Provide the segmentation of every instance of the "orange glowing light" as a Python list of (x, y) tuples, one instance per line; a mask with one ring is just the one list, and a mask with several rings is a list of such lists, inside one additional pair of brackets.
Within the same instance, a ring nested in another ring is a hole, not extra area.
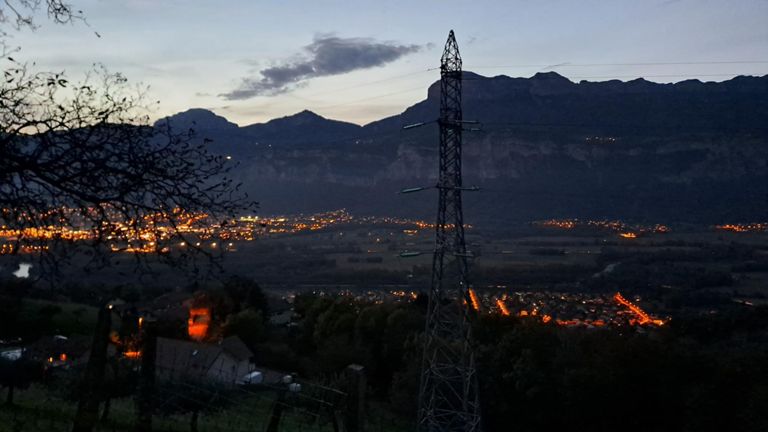
[(126, 358), (133, 359), (137, 359), (141, 357), (141, 352), (139, 351), (127, 351), (123, 353), (123, 356)]
[(545, 323), (549, 323), (552, 319), (553, 318), (549, 315), (545, 314), (542, 317), (542, 322)]
[(203, 340), (207, 334), (211, 318), (210, 313), (210, 309), (206, 308), (193, 308), (189, 310), (188, 329), (188, 334), (190, 338), (199, 341)]
[(67, 360), (67, 356), (66, 353), (62, 353), (61, 355), (60, 353), (59, 359), (60, 361), (65, 362)]
[(657, 319), (653, 319), (645, 312), (638, 306), (625, 299), (621, 294), (617, 292), (614, 296), (614, 299), (620, 304), (628, 308), (638, 318), (630, 320), (630, 324), (634, 325), (635, 324), (644, 325), (646, 324), (663, 325), (665, 321)]
[(741, 225), (735, 224), (723, 224), (725, 225), (720, 225), (716, 226), (716, 229), (720, 230), (738, 232), (744, 232), (748, 229)]
[(472, 306), (475, 311), (479, 311), (480, 309), (480, 303), (478, 298), (474, 290), (470, 288), (469, 291), (470, 298), (472, 305)]
[(563, 229), (573, 229), (578, 225), (579, 221), (574, 219), (570, 219), (562, 220), (550, 219), (552, 220), (538, 221), (533, 223), (540, 225), (545, 227)]
[(519, 313), (519, 315), (520, 317), (524, 317), (529, 315), (528, 311), (525, 310), (521, 310)]
[(624, 233), (619, 233), (619, 237), (620, 236), (623, 238), (630, 238), (632, 239), (637, 238), (637, 234), (632, 232), (622, 232)]
[(730, 224), (716, 225), (715, 229), (719, 230), (737, 232), (765, 231), (768, 230), (768, 223), (746, 223), (744, 224)]
[(563, 326), (576, 326), (580, 324), (580, 322), (576, 320), (562, 320), (558, 319), (555, 321), (558, 325)]
[(504, 316), (508, 316), (511, 314), (510, 313), (503, 301), (501, 299), (497, 299), (496, 301), (497, 307), (498, 305), (499, 309)]

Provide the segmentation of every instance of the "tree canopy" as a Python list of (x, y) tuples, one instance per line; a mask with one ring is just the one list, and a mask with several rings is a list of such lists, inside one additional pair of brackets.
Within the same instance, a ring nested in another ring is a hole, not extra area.
[[(81, 81), (73, 84), (64, 73), (34, 71), (34, 67), (10, 57), (7, 29), (35, 28), (34, 13), (45, 6), (49, 17), (54, 23), (67, 23), (84, 18), (82, 12), (59, 0), (18, 0), (5, 2), (0, 8), (0, 39), (3, 43), (3, 76), (0, 82), (0, 225), (3, 238), (13, 240), (12, 253), (31, 252), (50, 257), (62, 244), (92, 247), (104, 245), (113, 250), (148, 252), (167, 252), (163, 243), (185, 235), (179, 228), (206, 217), (209, 223), (224, 223), (240, 211), (254, 206), (227, 175), (232, 166), (226, 159), (208, 153), (206, 140), (197, 140), (193, 130), (174, 131), (167, 122), (157, 126), (150, 123), (154, 102), (150, 102), (146, 87), (131, 84), (123, 74), (111, 72), (104, 66), (97, 66)], [(107, 254), (91, 254), (94, 261), (103, 261)], [(43, 263), (54, 264), (60, 255)], [(187, 250), (196, 250), (194, 241)]]

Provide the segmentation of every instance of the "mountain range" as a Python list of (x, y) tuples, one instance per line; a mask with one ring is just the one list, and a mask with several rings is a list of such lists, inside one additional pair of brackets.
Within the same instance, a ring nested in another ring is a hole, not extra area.
[[(768, 76), (756, 77), (740, 76), (724, 82), (684, 81), (672, 84), (653, 83), (642, 78), (630, 81), (573, 82), (554, 72), (536, 74), (532, 78), (489, 77), (465, 71), (463, 78), (464, 119), (478, 120), (477, 131), (464, 132), (464, 184), (480, 186), (481, 191), (466, 194), (465, 209), (467, 220), (501, 227), (508, 222), (552, 218), (613, 218), (641, 222), (668, 223), (715, 223), (768, 220)], [(308, 110), (264, 123), (239, 126), (205, 109), (192, 109), (161, 120), (176, 128), (193, 128), (214, 153), (230, 156), (237, 164), (234, 173), (252, 197), (260, 202), (264, 214), (306, 212), (342, 208), (361, 214), (433, 217), (436, 204), (435, 193), (399, 195), (395, 192), (405, 187), (435, 185), (437, 172), (439, 85), (438, 81), (427, 89), (427, 98), (399, 114), (363, 126), (324, 118)], [(423, 127), (403, 130), (404, 125), (426, 122)]]

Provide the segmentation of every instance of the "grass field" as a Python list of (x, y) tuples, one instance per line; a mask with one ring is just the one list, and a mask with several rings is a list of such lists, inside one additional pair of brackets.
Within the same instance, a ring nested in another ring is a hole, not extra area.
[(95, 307), (76, 303), (57, 302), (34, 299), (25, 299), (22, 304), (22, 316), (29, 317), (49, 317), (52, 328), (56, 330), (56, 334), (69, 335), (79, 334), (82, 335), (91, 335), (96, 322), (97, 311)]
[[(14, 406), (0, 404), (0, 432), (59, 432), (67, 432), (71, 430), (76, 410), (76, 402), (59, 398), (42, 385), (34, 385), (27, 390), (16, 391)], [(276, 396), (272, 391), (243, 391), (228, 395), (227, 404), (210, 412), (202, 411), (198, 417), (198, 432), (259, 431), (265, 430)], [(319, 415), (304, 408), (288, 408), (284, 411), (280, 425), (280, 432), (297, 432), (301, 431), (332, 432), (333, 427), (329, 413)], [(95, 431), (133, 431), (135, 426), (136, 408), (133, 398), (121, 398), (111, 400), (108, 419), (98, 421)], [(164, 413), (153, 415), (153, 431), (185, 432), (190, 430), (191, 414), (187, 412), (175, 412), (163, 403), (174, 399), (174, 395), (160, 393), (157, 398), (157, 412)], [(405, 432), (411, 430), (412, 422), (392, 415), (378, 405), (371, 404), (367, 430), (374, 432)], [(288, 399), (287, 404), (293, 403)]]

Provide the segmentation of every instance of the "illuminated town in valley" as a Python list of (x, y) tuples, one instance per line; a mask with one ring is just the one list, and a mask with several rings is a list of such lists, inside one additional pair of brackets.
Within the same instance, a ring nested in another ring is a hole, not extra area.
[[(503, 290), (488, 288), (479, 292), (474, 289), (469, 290), (471, 308), (478, 313), (538, 321), (566, 327), (583, 327), (587, 328), (639, 326), (646, 327), (663, 326), (670, 318), (654, 317), (639, 306), (641, 299), (627, 300), (621, 293), (607, 294), (537, 292), (517, 291), (513, 289)], [(313, 291), (314, 295), (344, 298), (365, 303), (383, 304), (389, 302), (413, 302), (419, 300), (419, 293), (415, 291), (396, 290), (392, 291), (373, 291), (355, 292), (348, 290)], [(292, 299), (296, 294), (291, 294), (285, 299)]]
[[(166, 253), (191, 247), (227, 250), (232, 251), (236, 250), (235, 242), (250, 241), (271, 236), (298, 234), (345, 226), (399, 226), (407, 234), (414, 234), (421, 230), (433, 229), (435, 224), (425, 221), (393, 217), (355, 216), (343, 209), (320, 213), (276, 216), (242, 216), (223, 222), (211, 223), (209, 216), (203, 213), (194, 214), (177, 210), (168, 215), (160, 214), (145, 215), (141, 220), (121, 220), (117, 213), (98, 230), (84, 225), (79, 227), (64, 223), (79, 219), (73, 210), (61, 209), (46, 216), (52, 221), (49, 225), (38, 227), (14, 228), (0, 225), (0, 255), (33, 254), (49, 249), (52, 241), (63, 241), (72, 243), (98, 241), (108, 245), (111, 252), (136, 253)], [(531, 222), (531, 226), (549, 229), (570, 230), (593, 229), (614, 233), (621, 238), (632, 239), (649, 234), (662, 234), (671, 232), (670, 226), (659, 224), (652, 225), (630, 224), (621, 221), (564, 219), (550, 219)], [(712, 226), (713, 230), (736, 232), (768, 232), (768, 223), (737, 223)], [(20, 225), (25, 225), (22, 213)], [(67, 215), (57, 219), (55, 215)], [(472, 225), (465, 225), (468, 230)]]
[[(208, 214), (193, 214), (177, 210), (171, 215), (156, 214), (144, 216), (140, 221), (134, 220), (122, 221), (116, 212), (111, 221), (97, 230), (83, 226), (78, 228), (53, 222), (45, 227), (34, 227), (15, 229), (0, 225), (0, 254), (9, 255), (17, 252), (22, 254), (38, 252), (49, 249), (48, 242), (63, 241), (71, 243), (99, 241), (109, 245), (111, 252), (140, 253), (166, 253), (176, 250), (182, 250), (192, 247), (234, 251), (236, 241), (252, 241), (260, 237), (297, 234), (322, 230), (327, 228), (348, 225), (390, 225), (416, 230), (429, 228), (435, 226), (423, 221), (389, 217), (354, 217), (344, 209), (307, 215), (267, 216), (243, 216), (224, 222), (210, 223)], [(70, 210), (60, 209), (60, 213), (67, 214), (67, 221), (74, 219)]]

